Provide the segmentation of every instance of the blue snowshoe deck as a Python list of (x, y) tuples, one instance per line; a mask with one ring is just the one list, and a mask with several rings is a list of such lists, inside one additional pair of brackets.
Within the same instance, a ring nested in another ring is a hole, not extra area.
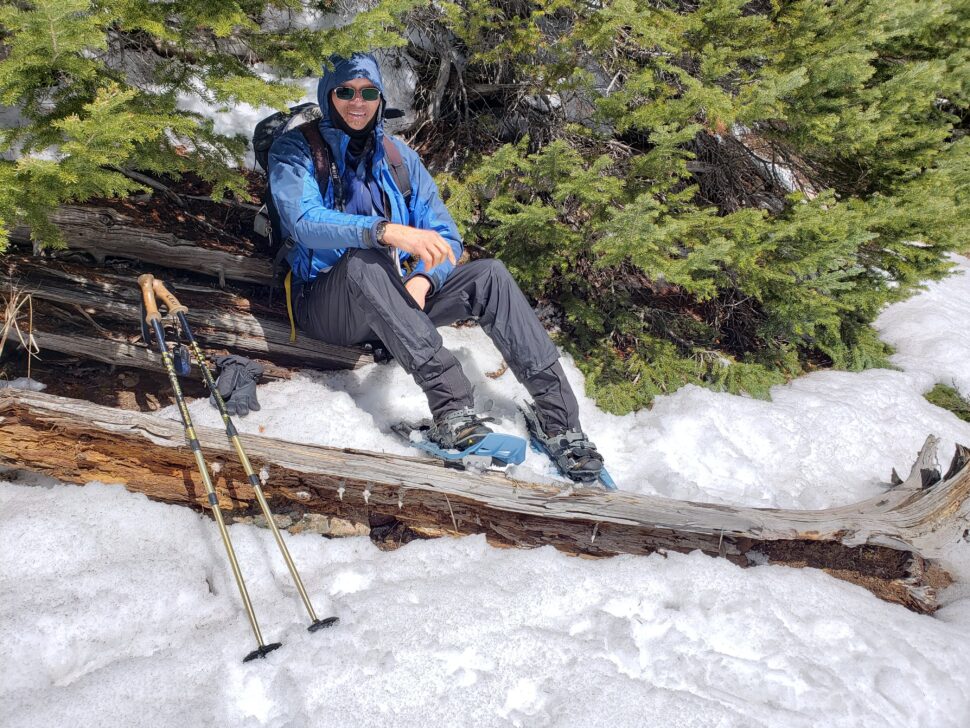
[[(477, 444), (463, 450), (446, 450), (427, 438), (426, 433), (430, 426), (429, 422), (412, 423), (404, 421), (392, 427), (393, 431), (413, 446), (453, 466), (485, 468), (493, 466), (502, 467), (511, 464), (520, 464), (525, 460), (526, 442), (522, 437), (501, 433), (490, 433)], [(417, 433), (417, 439), (413, 438), (412, 433)]]
[[(561, 474), (579, 485), (593, 485), (594, 481), (585, 482), (572, 479), (559, 468), (552, 456), (543, 443), (537, 436), (538, 418), (531, 404), (527, 404), (520, 407), (530, 434), (530, 445), (533, 451), (545, 455)], [(611, 491), (619, 490), (617, 486), (603, 464), (600, 470), (596, 481), (605, 489)]]

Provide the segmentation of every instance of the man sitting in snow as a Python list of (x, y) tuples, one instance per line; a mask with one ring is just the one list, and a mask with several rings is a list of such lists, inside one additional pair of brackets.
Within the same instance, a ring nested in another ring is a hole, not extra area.
[[(427, 436), (442, 448), (465, 450), (492, 432), (475, 410), (472, 388), (454, 355), (445, 348), (436, 327), (470, 318), (478, 321), (533, 398), (547, 448), (560, 471), (574, 480), (590, 482), (599, 476), (603, 459), (580, 429), (577, 401), (565, 377), (557, 351), (520, 289), (499, 260), (476, 260), (456, 268), (463, 242), (432, 178), (416, 153), (399, 140), (393, 139), (407, 167), (412, 190), (409, 206), (394, 179), (384, 147), (384, 89), (377, 61), (371, 54), (356, 54), (348, 59), (335, 57), (319, 83), (318, 95), (322, 116), (318, 123), (341, 183), (343, 206), (335, 200), (333, 183), (321, 193), (309, 144), (300, 130), (289, 131), (274, 142), (269, 155), (270, 186), (284, 235), (295, 243), (287, 258), (293, 274), (292, 299), (297, 325), (310, 336), (335, 345), (351, 346), (378, 339), (426, 393), (434, 422)], [(402, 263), (416, 262), (410, 273), (403, 273)]]

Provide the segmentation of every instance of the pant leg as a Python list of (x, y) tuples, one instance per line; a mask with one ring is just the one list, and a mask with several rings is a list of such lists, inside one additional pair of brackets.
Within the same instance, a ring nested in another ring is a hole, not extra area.
[(542, 416), (542, 426), (548, 435), (557, 434), (567, 430), (581, 430), (577, 400), (573, 391), (566, 378), (561, 362), (557, 360), (553, 365), (537, 373), (531, 378), (523, 382)]
[(308, 335), (335, 345), (353, 346), (378, 338), (426, 393), (432, 413), (436, 417), (473, 404), (472, 388), (454, 355), (442, 346), (442, 341), (434, 323), (417, 305), (405, 288), (394, 263), (385, 250), (349, 250), (328, 273), (319, 276), (302, 290), (295, 304), (297, 324)]
[(541, 412), (550, 433), (570, 429), (579, 429), (578, 403), (559, 362), (558, 352), (521, 290), (501, 261), (494, 259), (481, 259), (457, 267), (442, 286), (428, 302), (425, 310), (436, 327), (467, 318), (476, 319), (495, 344), (519, 381), (526, 387)]

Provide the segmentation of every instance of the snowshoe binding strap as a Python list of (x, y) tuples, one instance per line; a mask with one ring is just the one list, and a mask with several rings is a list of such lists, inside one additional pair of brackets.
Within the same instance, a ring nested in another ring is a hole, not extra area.
[(427, 437), (436, 444), (445, 449), (466, 450), (479, 444), (492, 430), (484, 423), (493, 422), (493, 418), (478, 416), (471, 407), (461, 409), (451, 412), (435, 420), (427, 432)]
[(547, 455), (562, 475), (576, 482), (588, 484), (598, 481), (608, 490), (616, 490), (616, 485), (603, 466), (603, 458), (596, 447), (581, 430), (569, 430), (551, 435), (546, 433), (542, 424), (541, 415), (533, 403), (522, 408), (534, 449)]

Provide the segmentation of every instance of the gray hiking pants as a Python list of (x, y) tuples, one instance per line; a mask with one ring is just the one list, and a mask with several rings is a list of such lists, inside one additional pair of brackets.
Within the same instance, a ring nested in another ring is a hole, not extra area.
[(515, 376), (531, 394), (550, 432), (579, 428), (578, 405), (558, 360), (558, 352), (519, 287), (501, 262), (494, 259), (477, 260), (457, 267), (421, 310), (407, 291), (393, 261), (386, 250), (356, 249), (348, 251), (331, 270), (294, 292), (294, 306), (298, 327), (311, 336), (335, 345), (352, 346), (379, 339), (427, 395), (432, 414), (437, 418), (452, 411), (474, 405), (472, 387), (453, 354), (444, 348), (436, 327), (474, 318), (497, 346)]

